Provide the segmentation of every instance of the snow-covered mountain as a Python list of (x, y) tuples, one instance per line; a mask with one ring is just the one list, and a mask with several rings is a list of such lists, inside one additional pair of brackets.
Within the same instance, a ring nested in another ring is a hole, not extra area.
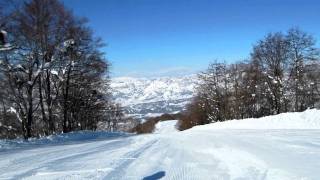
[(143, 118), (147, 116), (152, 116), (161, 114), (166, 113), (172, 113), (181, 111), (185, 106), (190, 101), (194, 94), (194, 87), (196, 79), (196, 75), (188, 75), (190, 76), (172, 77), (142, 78), (124, 77), (113, 78), (111, 82), (111, 86), (113, 90), (113, 94), (114, 100), (124, 106), (128, 114), (137, 118)]

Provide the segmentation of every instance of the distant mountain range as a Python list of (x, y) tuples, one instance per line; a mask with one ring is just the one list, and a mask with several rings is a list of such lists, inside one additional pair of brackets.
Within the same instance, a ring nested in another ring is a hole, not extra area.
[(190, 76), (170, 77), (147, 78), (143, 78), (123, 77), (113, 78), (111, 82), (111, 86), (113, 90), (113, 95), (114, 101), (118, 102), (124, 107), (127, 114), (138, 119), (146, 119), (144, 118), (160, 115), (164, 113), (176, 113), (182, 111), (187, 103), (191, 100), (194, 94), (194, 88), (196, 79), (196, 75), (188, 75)]

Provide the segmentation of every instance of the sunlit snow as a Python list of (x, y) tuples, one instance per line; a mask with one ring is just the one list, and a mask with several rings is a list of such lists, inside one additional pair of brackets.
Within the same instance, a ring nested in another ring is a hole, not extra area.
[(165, 121), (157, 124), (154, 134), (142, 135), (137, 135), (96, 132), (84, 132), (72, 133), (25, 142), (17, 140), (13, 141), (0, 141), (0, 179), (126, 179), (155, 179), (160, 178), (173, 180), (190, 179), (268, 179), (272, 180), (299, 179), (318, 179), (320, 175), (319, 169), (320, 165), (320, 110), (308, 110), (301, 113), (287, 113), (258, 119), (236, 120), (200, 126), (179, 133), (175, 128), (177, 121)]

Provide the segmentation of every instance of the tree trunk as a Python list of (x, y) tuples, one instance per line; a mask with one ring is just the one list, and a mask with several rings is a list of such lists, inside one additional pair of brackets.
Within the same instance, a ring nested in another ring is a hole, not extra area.
[(63, 132), (65, 133), (69, 131), (68, 126), (69, 126), (68, 115), (68, 102), (69, 86), (70, 78), (71, 68), (71, 64), (69, 64), (68, 72), (67, 73), (67, 77), (65, 90), (64, 99), (64, 114), (63, 112), (64, 116), (63, 127)]
[(55, 131), (55, 126), (53, 121), (52, 108), (52, 103), (51, 90), (50, 77), (50, 73), (48, 69), (46, 71), (46, 81), (47, 97), (46, 101), (48, 109), (48, 115), (49, 129), (51, 133), (54, 133)]
[[(48, 123), (45, 113), (43, 100), (42, 89), (42, 83), (41, 78), (38, 79), (39, 89), (39, 101), (41, 110), (42, 118), (43, 122), (48, 126)], [(48, 127), (45, 131), (45, 134), (48, 135), (49, 135), (48, 131), (49, 129)]]
[(32, 137), (31, 128), (32, 128), (33, 114), (33, 104), (32, 93), (32, 89), (33, 89), (31, 85), (28, 89), (27, 95), (28, 97), (28, 109), (27, 116), (26, 133), (26, 138), (28, 138)]

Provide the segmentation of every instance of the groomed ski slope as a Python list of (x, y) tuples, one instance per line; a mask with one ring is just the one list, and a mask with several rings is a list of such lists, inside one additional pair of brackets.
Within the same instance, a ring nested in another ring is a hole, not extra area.
[(81, 132), (37, 140), (33, 140), (29, 143), (14, 141), (0, 141), (0, 179), (104, 179), (108, 180), (115, 179), (143, 179), (152, 180), (161, 178), (166, 179), (182, 180), (197, 179), (201, 180), (208, 179), (235, 179), (239, 180), (256, 179), (284, 180), (303, 179), (312, 179), (316, 180), (320, 178), (320, 110), (308, 110), (301, 113), (288, 113), (257, 119), (238, 120), (195, 127), (189, 130), (178, 132), (174, 128), (176, 121), (167, 121), (158, 123), (154, 134), (144, 135), (109, 134), (100, 132), (96, 133)]

